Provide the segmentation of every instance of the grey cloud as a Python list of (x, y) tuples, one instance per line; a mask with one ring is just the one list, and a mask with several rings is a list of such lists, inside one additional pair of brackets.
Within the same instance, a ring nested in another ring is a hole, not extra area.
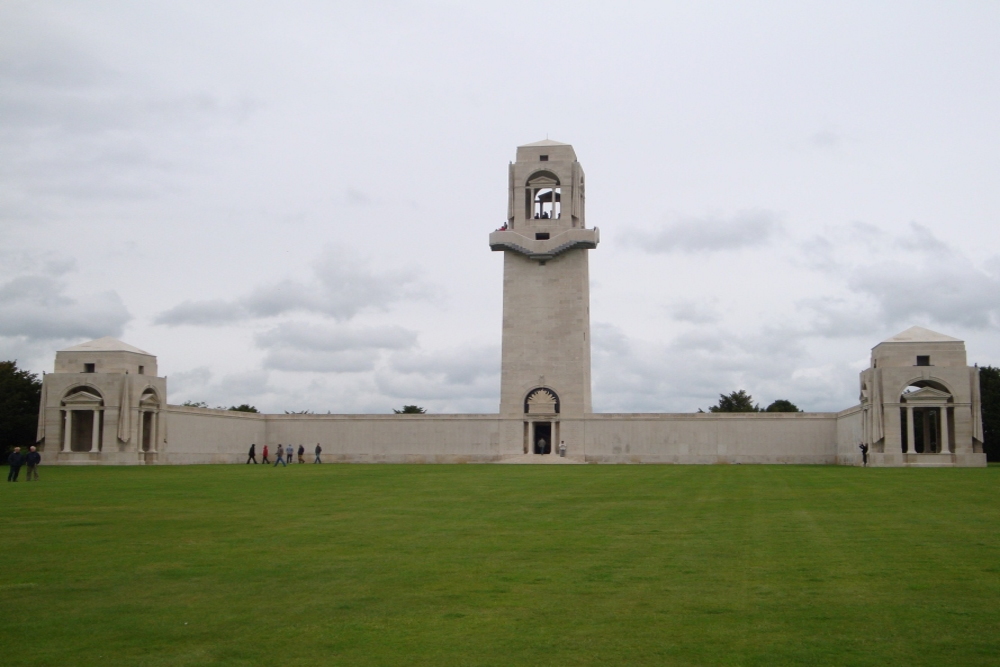
[(729, 218), (709, 217), (683, 219), (663, 227), (657, 232), (634, 232), (629, 243), (651, 253), (666, 253), (678, 251), (699, 252), (711, 252), (759, 246), (768, 243), (781, 227), (778, 216), (774, 212), (763, 210), (750, 210), (741, 212)]
[(748, 390), (761, 402), (784, 398), (813, 409), (841, 409), (851, 404), (849, 373), (819, 378), (841, 387), (839, 393), (823, 394), (808, 388), (809, 381), (816, 385), (816, 378), (796, 376), (797, 371), (810, 360), (800, 340), (799, 332), (782, 329), (763, 330), (749, 335), (700, 330), (685, 333), (669, 341), (653, 342), (630, 338), (611, 324), (594, 326), (593, 366), (595, 410), (603, 412), (689, 412), (715, 403), (720, 393), (742, 388)]
[(411, 347), (416, 343), (417, 333), (398, 326), (368, 327), (354, 327), (317, 325), (304, 323), (284, 323), (255, 336), (257, 345), (264, 348), (281, 347), (295, 347), (301, 349), (338, 352), (361, 349), (405, 349)]
[(218, 325), (259, 318), (273, 317), (296, 311), (328, 316), (340, 321), (349, 320), (364, 309), (384, 310), (397, 301), (426, 297), (426, 290), (418, 284), (414, 273), (405, 271), (377, 273), (359, 261), (329, 249), (313, 264), (314, 278), (309, 282), (285, 280), (274, 285), (258, 287), (245, 296), (234, 300), (186, 301), (158, 315), (154, 323), (169, 325)]
[[(170, 91), (159, 89), (157, 80), (115, 68), (92, 55), (92, 51), (61, 35), (52, 26), (41, 24), (8, 31), (0, 45), (0, 151), (11, 157), (0, 164), (4, 195), (0, 210), (3, 220), (26, 222), (45, 217), (46, 206), (57, 206), (61, 199), (87, 200), (114, 199), (134, 200), (147, 198), (175, 187), (163, 178), (169, 172), (178, 177), (195, 152), (206, 150), (205, 134), (221, 126), (240, 125), (259, 105), (246, 98), (224, 98), (199, 90)], [(27, 23), (40, 21), (34, 16)]]
[(801, 335), (834, 338), (870, 335), (892, 328), (920, 323), (981, 329), (1000, 324), (1000, 275), (997, 260), (988, 260), (983, 268), (977, 267), (969, 257), (936, 236), (927, 226), (911, 223), (904, 233), (891, 235), (863, 222), (829, 230), (827, 235), (813, 238), (800, 246), (809, 261), (805, 265), (825, 274), (848, 290), (849, 295), (819, 296), (797, 301), (797, 310), (809, 320), (801, 328)]
[(499, 375), (500, 365), (500, 349), (495, 346), (477, 348), (468, 347), (442, 351), (407, 354), (396, 354), (391, 361), (392, 370), (406, 374), (418, 374), (431, 377), (435, 376), (441, 378), (445, 383), (457, 385), (466, 385), (474, 383), (481, 378)]
[(935, 262), (917, 266), (895, 262), (861, 268), (851, 278), (850, 287), (857, 292), (871, 296), (878, 302), (884, 321), (898, 323), (929, 318), (942, 323), (955, 324), (976, 328), (985, 328), (998, 321), (1000, 314), (1000, 282), (967, 264), (968, 260), (953, 262)]
[(681, 301), (668, 306), (668, 311), (674, 320), (696, 324), (703, 324), (712, 323), (718, 321), (720, 316), (716, 309), (708, 304), (698, 301)]
[(265, 369), (225, 375), (216, 380), (208, 367), (199, 367), (193, 369), (172, 374), (169, 378), (171, 402), (177, 404), (187, 401), (205, 401), (210, 407), (235, 405), (246, 402), (250, 403), (271, 397), (276, 391), (269, 385), (269, 374)]
[(361, 350), (348, 350), (335, 352), (323, 351), (310, 351), (286, 348), (269, 351), (264, 361), (264, 366), (270, 369), (295, 372), (361, 372), (373, 370), (380, 357), (378, 350), (373, 349)]
[(247, 309), (240, 304), (222, 300), (209, 300), (205, 301), (186, 301), (159, 315), (154, 321), (158, 324), (175, 325), (179, 324), (202, 325), (217, 325), (230, 323), (248, 317)]
[(439, 412), (497, 412), (499, 399), (500, 351), (496, 346), (480, 347), (459, 347), (448, 350), (392, 354), (387, 365), (376, 372), (375, 378), (376, 386), (381, 395), (395, 397), (401, 404), (414, 402)]
[(73, 297), (67, 293), (67, 286), (64, 282), (47, 276), (28, 275), (18, 277), (0, 285), (0, 336), (20, 336), (30, 339), (65, 339), (96, 338), (109, 335), (120, 336), (126, 323), (131, 320), (131, 316), (117, 293), (112, 291)]
[(396, 326), (359, 328), (340, 326), (334, 327), (300, 323), (284, 323), (256, 336), (257, 346), (268, 351), (264, 363), (265, 367), (277, 370), (315, 372), (358, 372), (372, 370), (381, 356), (381, 350), (400, 350), (412, 347), (416, 341), (417, 333)]
[(833, 131), (829, 130), (824, 130), (814, 133), (810, 138), (810, 143), (814, 146), (820, 148), (834, 148), (840, 145), (841, 141), (840, 135)]
[(909, 225), (910, 233), (896, 237), (895, 244), (900, 248), (922, 254), (931, 254), (938, 259), (954, 257), (956, 253), (952, 247), (935, 236), (927, 226), (914, 222)]

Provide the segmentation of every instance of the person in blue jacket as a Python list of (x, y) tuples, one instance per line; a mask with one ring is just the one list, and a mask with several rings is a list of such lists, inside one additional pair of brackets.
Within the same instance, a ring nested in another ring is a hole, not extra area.
[(15, 447), (8, 457), (8, 464), (10, 468), (8, 475), (8, 482), (16, 482), (18, 477), (21, 466), (24, 464), (24, 457), (20, 452), (20, 447)]
[(35, 446), (31, 446), (28, 454), (26, 455), (25, 460), (27, 467), (26, 481), (39, 480), (37, 468), (41, 461), (41, 454), (37, 451)]

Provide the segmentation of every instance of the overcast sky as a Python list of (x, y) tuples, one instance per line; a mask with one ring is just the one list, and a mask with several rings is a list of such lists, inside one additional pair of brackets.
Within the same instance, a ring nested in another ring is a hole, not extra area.
[(744, 388), (763, 404), (785, 397), (807, 410), (839, 410), (854, 404), (872, 345), (910, 326), (921, 325), (966, 340), (971, 363), (1000, 363), (1000, 2), (493, 2), (5, 2), (0, 12), (0, 356), (37, 372), (52, 370), (55, 350), (108, 334), (157, 355), (172, 403), (253, 404), (265, 411), (376, 412), (416, 402), (434, 412), (498, 411), (503, 261), (486, 240), (506, 215), (507, 166), (517, 145), (548, 138), (572, 144), (588, 176), (588, 225), (601, 227), (601, 244), (591, 255), (594, 411), (691, 411), (715, 403), (719, 393)]

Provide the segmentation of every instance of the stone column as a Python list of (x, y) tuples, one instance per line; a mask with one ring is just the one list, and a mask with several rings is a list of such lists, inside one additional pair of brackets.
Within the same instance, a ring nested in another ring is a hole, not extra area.
[(92, 438), (92, 443), (90, 451), (92, 453), (96, 453), (100, 451), (99, 447), (100, 441), (99, 437), (100, 429), (100, 411), (94, 408), (93, 413)]
[(138, 416), (137, 431), (137, 452), (142, 453), (143, 451), (144, 419), (144, 413), (141, 409), (136, 412)]
[(949, 431), (948, 426), (947, 406), (946, 405), (939, 408), (940, 412), (940, 417), (939, 421), (940, 431), (939, 441), (940, 445), (940, 453), (945, 454), (950, 453), (950, 448), (948, 440)]
[(63, 447), (63, 452), (71, 452), (72, 436), (72, 429), (73, 423), (72, 415), (73, 411), (68, 408), (65, 411), (65, 427)]
[(151, 413), (150, 438), (150, 445), (149, 452), (157, 452), (158, 423), (158, 411), (154, 411)]
[(914, 412), (914, 409), (911, 405), (906, 407), (907, 423), (907, 442), (908, 448), (907, 453), (912, 454), (916, 454), (915, 443)]

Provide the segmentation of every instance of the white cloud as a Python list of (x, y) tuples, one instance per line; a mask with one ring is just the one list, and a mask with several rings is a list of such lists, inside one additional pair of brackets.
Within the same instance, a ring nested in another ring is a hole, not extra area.
[(398, 350), (410, 348), (416, 344), (417, 333), (396, 326), (362, 327), (340, 325), (334, 326), (297, 322), (286, 322), (256, 335), (255, 340), (258, 347), (267, 351), (264, 363), (266, 368), (288, 371), (329, 372), (358, 372), (372, 370), (382, 355), (382, 350)]
[(30, 340), (64, 340), (108, 336), (120, 336), (126, 323), (131, 320), (131, 316), (118, 294), (112, 291), (76, 296), (70, 296), (65, 281), (47, 276), (37, 275), (24, 275), (12, 279), (0, 285), (0, 336), (19, 337)]
[(634, 231), (626, 237), (627, 243), (652, 253), (665, 253), (681, 251), (694, 252), (714, 252), (760, 246), (768, 243), (781, 227), (778, 215), (768, 210), (746, 210), (727, 218), (712, 216), (681, 219), (662, 227), (655, 232)]
[(154, 323), (172, 326), (183, 325), (214, 326), (255, 319), (268, 318), (294, 312), (319, 314), (340, 321), (349, 320), (362, 311), (387, 309), (392, 304), (406, 300), (427, 298), (427, 288), (419, 284), (414, 271), (377, 271), (362, 261), (329, 246), (312, 265), (313, 279), (307, 282), (286, 279), (274, 284), (256, 287), (247, 295), (230, 300), (218, 299), (194, 301), (186, 301), (158, 315)]

